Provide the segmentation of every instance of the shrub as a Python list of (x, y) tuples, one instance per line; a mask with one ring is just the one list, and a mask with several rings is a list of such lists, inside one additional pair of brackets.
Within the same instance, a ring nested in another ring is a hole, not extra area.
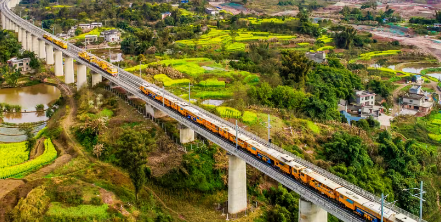
[(42, 104), (37, 104), (39, 105), (35, 105), (37, 106), (35, 107), (37, 111), (43, 111), (44, 109), (44, 105)]
[(99, 197), (92, 197), (90, 203), (93, 205), (99, 206), (103, 204), (103, 202), (101, 198)]

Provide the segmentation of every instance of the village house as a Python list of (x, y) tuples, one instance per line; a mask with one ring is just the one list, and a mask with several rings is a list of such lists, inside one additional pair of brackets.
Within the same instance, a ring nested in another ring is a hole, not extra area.
[(171, 13), (169, 12), (163, 12), (165, 13), (161, 13), (161, 16), (162, 20), (166, 18), (167, 17), (171, 16)]
[(79, 24), (78, 27), (84, 30), (90, 29), (91, 27), (91, 25), (89, 24)]
[(73, 26), (68, 30), (67, 35), (71, 37), (75, 36), (75, 32), (78, 27), (79, 26)]
[(207, 7), (206, 9), (205, 7), (205, 12), (210, 15), (215, 15), (219, 14), (219, 10), (214, 8), (211, 8)]
[(86, 43), (89, 44), (93, 42), (96, 42), (98, 40), (98, 36), (96, 35), (86, 35), (85, 38)]
[(90, 24), (90, 28), (92, 29), (97, 28), (99, 28), (103, 26), (101, 22), (94, 22)]
[(352, 101), (350, 101), (356, 104), (354, 105), (361, 106), (365, 106), (374, 105), (375, 101), (375, 93), (371, 93), (367, 91), (363, 91), (359, 90), (361, 91), (355, 91), (354, 97)]
[(404, 95), (402, 98), (403, 103), (403, 108), (408, 109), (421, 111), (420, 112), (426, 113), (430, 112), (433, 106), (433, 102), (432, 98), (430, 94), (426, 93), (428, 95), (410, 94)]
[(15, 69), (13, 70), (19, 70), (23, 73), (28, 72), (32, 70), (29, 64), (30, 64), (30, 58), (17, 59), (15, 57), (7, 61), (8, 65), (13, 68)]
[(326, 53), (322, 51), (317, 51), (319, 52), (306, 52), (305, 56), (310, 60), (315, 61), (313, 62), (321, 63), (326, 62)]
[(105, 38), (103, 39), (108, 42), (119, 42), (120, 40), (120, 32), (118, 30), (114, 29), (113, 30), (109, 30), (101, 32), (100, 36)]

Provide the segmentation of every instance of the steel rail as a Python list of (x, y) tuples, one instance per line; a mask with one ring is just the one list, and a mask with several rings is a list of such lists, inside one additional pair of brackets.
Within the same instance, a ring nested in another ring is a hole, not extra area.
[[(81, 59), (78, 55), (78, 52), (85, 51), (68, 42), (68, 50), (64, 49), (41, 37), (45, 34), (51, 35), (51, 34), (28, 22), (11, 11), (7, 6), (7, 0), (3, 0), (0, 10), (8, 19), (13, 21), (20, 26), (47, 43), (54, 45), (57, 50), (61, 50), (64, 54), (74, 59), (78, 62), (85, 65), (95, 72), (100, 74), (113, 83), (120, 86), (125, 90), (130, 93), (137, 96), (151, 105), (155, 104), (148, 98), (146, 98), (145, 94), (140, 93), (139, 87), (143, 84), (148, 84), (156, 89), (177, 100), (186, 103), (203, 114), (224, 124), (234, 129), (235, 125), (203, 109), (188, 102), (166, 90), (146, 81), (139, 77), (120, 68), (118, 68), (118, 77), (113, 77), (100, 69)], [(381, 198), (321, 168), (315, 165), (310, 162), (300, 158), (289, 152), (267, 141), (248, 131), (242, 130), (241, 133), (251, 138), (262, 145), (288, 155), (294, 158), (294, 161), (334, 181), (357, 194), (371, 201), (379, 203), (381, 202)], [(415, 220), (420, 220), (416, 216), (400, 208), (393, 206), (391, 209), (399, 213), (401, 213)], [(273, 174), (268, 174), (263, 170), (262, 166), (257, 167), (253, 162), (245, 161), (249, 164), (257, 168), (272, 178)], [(167, 107), (154, 107), (169, 114)], [(298, 191), (293, 187), (289, 186), (287, 182), (280, 181), (275, 179), (291, 189)], [(329, 212), (326, 207), (318, 204), (330, 213), (336, 216), (338, 216), (332, 212), (339, 213), (331, 210)], [(214, 142), (217, 137), (212, 135), (207, 138)], [(176, 115), (169, 115), (181, 122), (178, 117), (183, 117), (175, 114)], [(195, 125), (188, 126), (202, 135), (206, 135), (195, 130)], [(345, 221), (355, 221), (353, 220), (348, 220), (338, 217)], [(217, 144), (227, 150), (227, 148), (217, 143)], [(299, 193), (303, 197), (305, 194)]]

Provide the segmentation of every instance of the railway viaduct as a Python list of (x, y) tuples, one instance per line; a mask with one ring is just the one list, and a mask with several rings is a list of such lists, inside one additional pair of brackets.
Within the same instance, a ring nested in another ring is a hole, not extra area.
[[(43, 38), (43, 34), (49, 34), (16, 15), (10, 9), (18, 5), (20, 0), (0, 0), (0, 7), (2, 28), (18, 33), (18, 39), (25, 50), (33, 51), (41, 59), (45, 60), (48, 65), (54, 65), (55, 76), (63, 76), (66, 84), (76, 83), (78, 89), (88, 85), (86, 74), (89, 68), (92, 72), (92, 86), (101, 82), (103, 78), (108, 79), (112, 85), (120, 87), (132, 95), (146, 101), (146, 110), (151, 116), (158, 118), (169, 116), (179, 121), (181, 143), (187, 143), (194, 140), (195, 132), (215, 143), (227, 151), (229, 156), (228, 205), (228, 214), (236, 214), (245, 210), (249, 204), (247, 200), (246, 175), (246, 163), (254, 167), (290, 189), (301, 195), (299, 206), (299, 222), (327, 222), (327, 212), (346, 222), (363, 222), (362, 218), (312, 189), (289, 177), (277, 170), (236, 147), (227, 141), (213, 134), (186, 118), (181, 116), (146, 96), (140, 92), (139, 88), (145, 81), (122, 69), (118, 69), (118, 76), (114, 77), (79, 58), (78, 53), (83, 50), (68, 43), (68, 49), (63, 49)], [(378, 197), (324, 170), (273, 145), (249, 132), (240, 130), (241, 134), (245, 134), (260, 144), (291, 156), (299, 163), (334, 181), (371, 201), (380, 202)], [(205, 115), (235, 129), (234, 125), (196, 106), (190, 105)], [(167, 95), (182, 101), (182, 99), (154, 85), (152, 85)], [(391, 208), (417, 220), (415, 216), (396, 207)], [(77, 67), (76, 81), (75, 83), (74, 61), (78, 62)]]

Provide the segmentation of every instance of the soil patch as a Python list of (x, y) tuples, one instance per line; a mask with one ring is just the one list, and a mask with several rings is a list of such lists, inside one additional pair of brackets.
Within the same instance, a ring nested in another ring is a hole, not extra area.
[(29, 192), (36, 187), (41, 185), (42, 184), (43, 184), (44, 179), (38, 179), (40, 180), (36, 180), (28, 182), (17, 187), (12, 191), (7, 194), (2, 198), (0, 200), (0, 222), (2, 222), (6, 221), (6, 216), (17, 204), (20, 199), (26, 197)]
[(44, 153), (45, 148), (44, 147), (44, 138), (40, 138), (37, 142), (35, 148), (31, 150), (30, 155), (29, 161), (30, 160), (34, 159)]
[(0, 180), (0, 200), (8, 193), (12, 190), (13, 190), (17, 187), (24, 184), (25, 183), (21, 180), (13, 179), (3, 179), (5, 180)]

